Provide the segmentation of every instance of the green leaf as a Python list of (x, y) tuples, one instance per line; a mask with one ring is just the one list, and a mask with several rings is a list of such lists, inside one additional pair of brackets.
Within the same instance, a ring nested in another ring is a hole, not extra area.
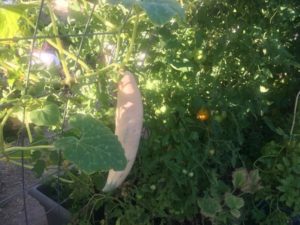
[(283, 163), (287, 168), (290, 167), (290, 163), (287, 157), (283, 157), (282, 159)]
[(3, 38), (12, 38), (17, 35), (22, 33), (18, 22), (22, 15), (24, 13), (27, 8), (31, 8), (37, 5), (33, 4), (27, 4), (7, 5), (1, 5), (0, 3), (0, 37)]
[(107, 178), (107, 173), (94, 173), (91, 177), (92, 180), (95, 187), (98, 191), (102, 191), (103, 188), (106, 182)]
[(254, 185), (256, 186), (256, 184), (257, 186), (260, 180), (259, 172), (258, 169), (256, 169), (251, 171), (250, 170), (249, 177), (249, 178), (253, 184)]
[(241, 198), (230, 193), (226, 193), (225, 196), (225, 202), (227, 206), (231, 209), (239, 209), (244, 206), (244, 202), (243, 198)]
[(121, 4), (125, 6), (126, 7), (131, 7), (136, 4), (138, 4), (138, 1), (140, 0), (108, 0), (108, 3), (113, 4)]
[(257, 169), (249, 172), (246, 184), (241, 188), (242, 191), (246, 193), (253, 193), (260, 189), (261, 188), (260, 181), (259, 171)]
[(32, 169), (36, 174), (39, 178), (43, 173), (45, 168), (46, 168), (46, 164), (44, 160), (38, 160), (34, 165), (33, 169)]
[(201, 210), (201, 212), (204, 216), (209, 217), (215, 217), (216, 214), (222, 210), (222, 208), (219, 201), (217, 199), (209, 197), (204, 197), (198, 201), (198, 204)]
[(126, 7), (131, 7), (134, 5), (138, 5), (145, 10), (152, 22), (158, 25), (162, 25), (168, 22), (171, 18), (175, 16), (179, 16), (182, 20), (184, 17), (184, 11), (176, 0), (110, 0), (109, 3), (114, 4), (122, 4)]
[(51, 151), (49, 154), (49, 158), (53, 164), (58, 164), (60, 159), (59, 160), (60, 156), (59, 158), (59, 153), (56, 151)]
[(270, 118), (264, 117), (263, 119), (266, 124), (271, 130), (279, 135), (284, 137), (288, 137), (288, 135), (280, 128), (276, 128), (272, 121), (273, 120), (268, 119)]
[(1, 7), (0, 10), (0, 37), (3, 38), (11, 38), (17, 35), (20, 31), (18, 21), (19, 20), (21, 15), (19, 12), (13, 11), (6, 7)]
[(49, 126), (54, 125), (58, 123), (60, 118), (60, 113), (59, 108), (56, 104), (52, 103), (46, 103), (41, 109), (37, 109), (30, 112), (29, 117), (32, 123), (33, 123), (40, 126)]
[(70, 119), (70, 126), (78, 131), (78, 137), (73, 136), (61, 138), (54, 143), (55, 146), (63, 150), (65, 158), (73, 162), (80, 169), (89, 174), (99, 171), (107, 171), (110, 169), (119, 170), (123, 170), (127, 163), (122, 147), (117, 138), (111, 131), (111, 130), (104, 125), (99, 121), (91, 117), (92, 116), (78, 114)]
[(239, 218), (241, 214), (240, 215), (240, 211), (236, 209), (232, 209), (231, 211), (230, 209), (231, 214), (236, 218)]
[(153, 23), (160, 25), (162, 25), (169, 21), (172, 17), (177, 16), (178, 16), (183, 19), (184, 17), (184, 12), (177, 1), (175, 0), (143, 0), (145, 1), (140, 1), (140, 3), (141, 7), (145, 10)]
[(244, 186), (247, 180), (248, 173), (246, 169), (245, 168), (242, 168), (235, 170), (232, 175), (232, 179), (233, 185), (235, 188), (240, 188)]

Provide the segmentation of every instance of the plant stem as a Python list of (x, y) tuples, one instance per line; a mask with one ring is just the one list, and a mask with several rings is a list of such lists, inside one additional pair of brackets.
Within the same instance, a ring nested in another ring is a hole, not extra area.
[(94, 72), (88, 73), (83, 77), (81, 77), (77, 79), (78, 81), (86, 79), (94, 76), (98, 76), (100, 72), (101, 73), (105, 72), (110, 69), (118, 66), (118, 64), (114, 63), (111, 64), (109, 64), (109, 65), (102, 68)]
[[(61, 38), (55, 38), (56, 42), (58, 48), (57, 48), (64, 73), (65, 77), (65, 84), (69, 86), (70, 86), (73, 80), (73, 79), (68, 69), (67, 64), (65, 58), (63, 54), (63, 45), (61, 40), (59, 39)], [(47, 0), (48, 4), (48, 7), (51, 19), (53, 31), (54, 35), (59, 35), (58, 29), (57, 26), (55, 19), (55, 16), (51, 7), (51, 5), (50, 0)]]
[[(76, 61), (77, 57), (75, 55), (64, 49), (62, 49), (62, 53), (72, 59)], [(77, 62), (81, 65), (81, 67), (88, 71), (92, 70), (89, 67), (83, 60), (79, 59), (78, 60)], [(59, 47), (55, 42), (50, 39), (46, 39), (49, 44), (53, 47), (58, 50), (59, 48)]]
[(1, 125), (3, 128), (6, 123), (10, 115), (11, 115), (13, 111), (14, 110), (10, 109), (6, 112), (6, 114), (1, 122), (0, 127)]
[(102, 16), (100, 15), (96, 13), (97, 14), (94, 14), (97, 19), (101, 21), (99, 22), (101, 22), (107, 27), (111, 28), (110, 32), (111, 31), (114, 31), (118, 29), (114, 24), (104, 18), (100, 17)]
[(138, 11), (136, 16), (133, 29), (132, 36), (130, 41), (130, 45), (128, 49), (127, 53), (124, 60), (122, 64), (122, 66), (126, 65), (129, 61), (132, 54), (135, 43), (139, 21), (139, 15), (140, 15)]
[[(97, 78), (105, 72), (109, 71), (111, 69), (115, 68), (119, 68), (120, 66), (119, 64), (113, 63), (106, 66), (96, 71), (87, 73), (86, 72), (85, 76), (82, 76), (76, 79), (77, 86), (78, 85), (83, 85), (81, 82), (87, 79)], [(49, 82), (45, 82), (45, 85), (52, 85), (57, 83), (52, 81), (50, 81)], [(85, 85), (87, 84), (83, 84)]]
[[(127, 22), (130, 22), (131, 20), (135, 20), (134, 29), (133, 27), (133, 32), (132, 36), (134, 36), (134, 38), (130, 40), (132, 44), (132, 40), (135, 39), (136, 39), (136, 35), (138, 26), (139, 19), (144, 16), (146, 16), (146, 14), (144, 13), (137, 13), (137, 15), (135, 15), (130, 18), (129, 18)], [(122, 26), (118, 28), (119, 31), (117, 35), (116, 48), (114, 58), (115, 63), (118, 58), (120, 50), (121, 41), (122, 27), (124, 27), (124, 23)], [(132, 53), (128, 53), (126, 54), (130, 54)], [(129, 60), (130, 56), (128, 59)], [(134, 33), (135, 31), (135, 35)], [(133, 46), (132, 47), (133, 49)]]
[[(33, 169), (33, 166), (29, 165), (24, 164), (26, 165), (21, 165), (23, 164), (19, 162), (14, 160), (9, 159), (9, 162), (18, 166), (24, 166), (24, 168), (32, 170), (30, 169)], [(8, 159), (0, 159), (0, 161), (8, 161)]]
[(183, 0), (180, 0), (180, 4), (182, 8), (184, 5)]
[(140, 17), (146, 17), (147, 14), (146, 13), (142, 13), (140, 12), (139, 14), (133, 15), (133, 16), (129, 18), (127, 22), (129, 22), (133, 20), (136, 20), (136, 17), (142, 18)]
[(120, 49), (121, 37), (121, 32), (118, 32), (117, 37), (116, 44), (116, 48), (113, 61), (116, 62), (116, 61), (118, 58)]
[(8, 110), (7, 110), (6, 114), (1, 122), (0, 127), (0, 150), (3, 154), (4, 152), (4, 131), (3, 133), (4, 126), (6, 123), (9, 117), (13, 111), (14, 110), (10, 109)]
[(74, 181), (63, 178), (58, 176), (54, 176), (54, 177), (59, 179), (61, 181), (65, 183), (73, 184), (74, 182)]
[(37, 146), (25, 146), (27, 147), (20, 146), (16, 146), (7, 148), (3, 151), (8, 152), (20, 150), (23, 151), (31, 150), (40, 149), (47, 149), (52, 150), (56, 148), (52, 145), (39, 145)]
[(298, 103), (299, 98), (300, 94), (300, 91), (299, 91), (296, 96), (294, 107), (293, 118), (292, 125), (290, 131), (289, 143), (291, 143), (291, 142), (293, 138), (294, 127), (296, 122), (296, 118)]
[(32, 135), (29, 124), (28, 122), (25, 122), (25, 125), (27, 133), (29, 139), (29, 143), (32, 143), (33, 140)]

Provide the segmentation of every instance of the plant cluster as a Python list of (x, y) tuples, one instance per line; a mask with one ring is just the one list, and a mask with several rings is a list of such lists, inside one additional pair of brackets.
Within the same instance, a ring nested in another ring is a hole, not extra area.
[[(64, 181), (73, 202), (74, 224), (191, 224), (242, 224), (283, 225), (291, 223), (300, 213), (300, 178), (299, 119), (295, 101), (299, 88), (300, 60), (300, 6), (297, 1), (261, 0), (247, 1), (215, 0), (211, 1), (135, 0), (88, 1), (78, 0), (69, 5), (70, 12), (66, 18), (56, 12), (49, 1), (44, 9), (37, 31), (38, 36), (59, 35), (63, 37), (37, 39), (35, 46), (35, 55), (41, 54), (46, 48), (59, 58), (58, 66), (54, 62), (47, 67), (33, 55), (31, 73), (27, 74), (29, 53), (32, 42), (26, 39), (15, 42), (0, 42), (1, 109), (0, 148), (2, 159), (12, 162), (23, 152), (28, 160), (28, 166), (41, 175), (47, 166), (60, 164), (65, 171)], [(116, 100), (115, 89), (119, 78), (117, 70), (126, 67), (137, 76), (144, 103), (144, 131), (136, 162), (126, 182), (117, 191), (107, 194), (101, 193), (109, 168), (123, 169), (126, 163), (120, 144), (112, 133)], [(0, 37), (27, 36), (33, 34), (37, 17), (38, 5), (33, 1), (13, 6), (0, 5)], [(91, 10), (94, 10), (86, 33), (106, 33), (84, 37), (67, 35), (83, 33)], [(27, 133), (29, 145), (25, 147), (15, 146), (17, 138)], [(9, 26), (4, 21), (12, 21)]]

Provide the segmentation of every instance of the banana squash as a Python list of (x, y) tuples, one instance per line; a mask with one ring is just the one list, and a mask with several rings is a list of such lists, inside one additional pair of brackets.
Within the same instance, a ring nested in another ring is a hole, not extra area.
[(141, 135), (143, 120), (143, 111), (142, 98), (133, 74), (127, 71), (122, 73), (122, 78), (118, 85), (117, 104), (115, 120), (115, 134), (120, 142), (125, 152), (125, 155), (128, 161), (126, 168), (122, 171), (118, 171), (110, 170), (107, 179), (106, 183), (103, 189), (104, 192), (109, 192), (120, 186), (125, 179), (129, 173), (132, 167), (135, 160), (138, 148)]

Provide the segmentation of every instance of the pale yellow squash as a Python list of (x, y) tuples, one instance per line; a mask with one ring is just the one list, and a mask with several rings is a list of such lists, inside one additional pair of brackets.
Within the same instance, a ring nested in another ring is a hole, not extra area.
[(141, 135), (143, 119), (143, 108), (141, 95), (134, 77), (130, 72), (126, 71), (127, 72), (122, 72), (122, 78), (118, 85), (117, 107), (116, 111), (115, 124), (116, 122), (115, 132), (125, 152), (125, 155), (128, 161), (126, 168), (122, 171), (118, 171), (110, 170), (108, 176), (106, 184), (103, 189), (104, 193), (105, 192), (111, 191), (120, 186), (125, 179), (129, 173), (132, 167), (135, 160), (138, 148)]

